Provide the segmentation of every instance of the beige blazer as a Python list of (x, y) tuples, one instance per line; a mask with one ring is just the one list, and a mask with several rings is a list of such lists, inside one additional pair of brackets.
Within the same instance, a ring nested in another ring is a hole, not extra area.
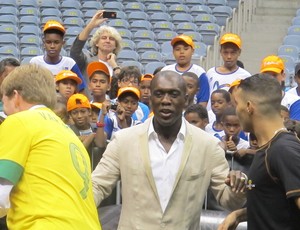
[(165, 212), (162, 211), (154, 179), (151, 170), (148, 146), (148, 128), (153, 119), (148, 119), (145, 123), (129, 128), (118, 131), (108, 146), (101, 160), (92, 174), (93, 190), (97, 207), (103, 199), (109, 195), (119, 179), (122, 181), (122, 209), (118, 229), (132, 230), (137, 229), (156, 230), (154, 229), (185, 230), (183, 229), (195, 230), (199, 230), (199, 223), (202, 207), (208, 186), (210, 186), (214, 194), (221, 205), (231, 210), (239, 208), (245, 203), (244, 194), (237, 195), (231, 192), (230, 188), (225, 185), (224, 181), (228, 174), (229, 170), (225, 155), (216, 138), (185, 121), (187, 127), (185, 140), (184, 151), (178, 173), (174, 184), (173, 191)]

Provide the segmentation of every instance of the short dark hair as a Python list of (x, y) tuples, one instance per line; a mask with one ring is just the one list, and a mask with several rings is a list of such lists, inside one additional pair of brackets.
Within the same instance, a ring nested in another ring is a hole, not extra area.
[(193, 104), (189, 106), (188, 106), (184, 113), (184, 117), (185, 116), (190, 113), (197, 113), (200, 118), (203, 119), (208, 119), (208, 113), (206, 108), (200, 104)]
[(223, 113), (221, 117), (221, 121), (225, 121), (223, 120), (227, 117), (225, 116), (237, 116), (235, 107), (231, 106), (226, 108), (225, 108)]
[(125, 77), (129, 77), (127, 76), (137, 78), (139, 83), (141, 82), (141, 77), (142, 75), (140, 69), (136, 66), (125, 66), (123, 67), (122, 67), (120, 72), (118, 76), (118, 80), (120, 81)]
[(281, 86), (277, 80), (273, 77), (268, 74), (263, 73), (259, 73), (251, 76), (245, 79), (241, 80), (241, 83), (237, 87), (245, 92), (247, 98), (251, 97), (252, 100), (255, 100), (256, 104), (260, 107), (260, 112), (263, 114), (274, 114), (275, 111), (280, 113), (281, 108), (282, 94), (282, 90)]
[(7, 66), (11, 66), (16, 67), (20, 66), (20, 62), (15, 58), (5, 58), (1, 60), (0, 63), (0, 75), (2, 75), (2, 74), (5, 70), (6, 65)]
[(231, 97), (229, 92), (223, 89), (218, 89), (214, 91), (213, 91), (211, 95), (215, 94), (217, 93), (222, 94), (223, 98), (225, 99), (227, 103), (231, 102)]
[(183, 76), (187, 76), (194, 79), (196, 82), (197, 80), (197, 85), (199, 80), (199, 79), (197, 75), (195, 73), (191, 72), (185, 72), (181, 75)]
[(61, 36), (63, 39), (65, 34), (61, 31), (56, 29), (49, 29), (45, 31), (44, 32), (44, 36), (47, 34), (57, 34)]

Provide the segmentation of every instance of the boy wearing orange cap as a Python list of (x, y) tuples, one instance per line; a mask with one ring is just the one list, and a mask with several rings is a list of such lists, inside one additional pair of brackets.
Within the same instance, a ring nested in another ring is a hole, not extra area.
[(78, 91), (77, 87), (82, 83), (82, 81), (77, 75), (77, 74), (69, 70), (61, 70), (55, 77), (56, 89), (58, 93), (62, 95), (63, 97), (67, 99), (72, 95)]
[(105, 64), (101, 62), (96, 61), (88, 64), (86, 72), (89, 79), (89, 82), (88, 87), (91, 93), (92, 98), (91, 102), (95, 102), (102, 103), (106, 100), (106, 94), (110, 89), (111, 87), (110, 82), (111, 78), (109, 70)]
[(61, 70), (70, 70), (76, 74), (80, 78), (82, 82), (79, 86), (79, 90), (80, 92), (84, 90), (86, 86), (85, 79), (84, 79), (78, 66), (72, 58), (64, 56), (60, 54), (64, 44), (65, 44), (64, 37), (66, 31), (64, 27), (58, 22), (54, 20), (50, 20), (46, 22), (43, 31), (43, 42), (45, 51), (45, 55), (41, 55), (34, 57), (30, 60), (30, 63), (34, 63), (45, 67), (51, 71), (55, 77)]
[[(232, 82), (238, 79), (244, 79), (250, 76), (250, 73), (244, 69), (238, 66), (237, 63), (239, 57), (241, 53), (241, 40), (239, 36), (231, 33), (227, 33), (222, 36), (219, 43), (221, 47), (220, 50), (220, 54), (223, 60), (223, 65), (216, 67), (210, 68), (207, 72), (207, 76), (209, 80), (210, 92), (212, 92), (218, 89), (223, 89), (228, 90)], [(208, 110), (211, 110), (210, 103), (208, 105)]]
[(195, 101), (201, 104), (206, 108), (209, 97), (209, 85), (207, 76), (205, 70), (201, 67), (197, 65), (192, 63), (192, 56), (194, 53), (195, 46), (193, 41), (191, 37), (183, 34), (172, 39), (171, 44), (173, 47), (173, 54), (176, 60), (176, 63), (163, 67), (161, 71), (167, 70), (171, 70), (176, 72), (181, 75), (186, 72), (190, 72), (194, 73), (198, 76), (199, 80), (198, 82), (199, 86), (199, 90), (196, 96)]
[(124, 128), (130, 127), (141, 123), (141, 122), (133, 119), (132, 117), (133, 113), (137, 110), (138, 106), (138, 102), (140, 98), (140, 90), (134, 87), (130, 86), (128, 87), (123, 87), (118, 90), (117, 98), (118, 102), (118, 105), (116, 111), (109, 111), (109, 112), (105, 118), (105, 124), (104, 131), (107, 137), (107, 140), (110, 140), (114, 133)]
[[(280, 57), (273, 55), (265, 57), (262, 61), (260, 73), (266, 73), (272, 76), (277, 79), (278, 82), (283, 86), (284, 86), (285, 78), (285, 74), (284, 70), (285, 68), (283, 60)], [(300, 98), (297, 96), (287, 92), (282, 91), (283, 95), (282, 99), (281, 104), (289, 109), (290, 115), (290, 119), (299, 120), (300, 120)]]
[(149, 110), (150, 108), (150, 103), (149, 105), (151, 93), (150, 92), (150, 84), (154, 76), (153, 74), (146, 74), (141, 77), (141, 81), (139, 85), (140, 93), (140, 102), (141, 102), (148, 106)]

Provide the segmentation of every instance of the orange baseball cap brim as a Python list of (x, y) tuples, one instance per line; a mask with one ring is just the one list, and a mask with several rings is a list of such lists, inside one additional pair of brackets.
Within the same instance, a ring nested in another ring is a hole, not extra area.
[(100, 71), (104, 73), (108, 76), (111, 77), (110, 74), (108, 67), (103, 63), (101, 62), (99, 62), (95, 61), (97, 62), (92, 62), (88, 64), (87, 69), (87, 74), (89, 78), (95, 73), (93, 72)]

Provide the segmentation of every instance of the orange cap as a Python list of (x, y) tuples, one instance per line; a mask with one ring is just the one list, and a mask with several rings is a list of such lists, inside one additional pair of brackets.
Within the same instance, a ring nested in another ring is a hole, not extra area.
[(87, 69), (87, 74), (89, 78), (93, 75), (94, 72), (99, 71), (103, 72), (104, 73), (108, 76), (110, 77), (110, 75), (108, 67), (104, 63), (97, 61), (93, 62), (92, 62), (88, 64)]
[(232, 93), (233, 88), (239, 85), (240, 85), (241, 81), (241, 79), (238, 79), (234, 81), (230, 84), (228, 92)]
[(90, 110), (91, 106), (90, 103), (88, 99), (85, 95), (76, 93), (78, 94), (74, 94), (68, 99), (67, 104), (67, 110), (68, 112), (75, 109), (80, 108), (89, 108)]
[(122, 89), (121, 87), (118, 91), (117, 96), (118, 98), (123, 94), (127, 92), (129, 92), (134, 93), (139, 99), (140, 97), (140, 92), (137, 88), (133, 87), (123, 87)]
[(59, 30), (60, 31), (64, 34), (65, 34), (65, 29), (62, 24), (57, 21), (53, 20), (48, 20), (50, 21), (47, 21), (44, 27), (43, 32), (44, 32), (51, 29)]
[(236, 47), (237, 45), (240, 50), (241, 48), (241, 40), (239, 36), (235, 34), (230, 33), (226, 33), (228, 34), (224, 34), (221, 38), (220, 41), (220, 45), (222, 45), (226, 43), (232, 43), (236, 45)]
[(154, 77), (154, 75), (152, 74), (145, 74), (141, 77), (141, 81), (151, 81)]
[(55, 82), (56, 82), (66, 79), (70, 79), (75, 81), (78, 85), (82, 83), (82, 81), (78, 76), (77, 74), (69, 70), (63, 70), (59, 72), (55, 77)]
[(191, 37), (183, 34), (182, 34), (178, 36), (176, 36), (176, 37), (172, 39), (171, 44), (173, 47), (177, 42), (182, 41), (190, 46), (194, 49), (195, 47), (193, 40)]
[(91, 102), (91, 107), (98, 108), (96, 109), (101, 109), (102, 107), (102, 103), (94, 102), (92, 104)]
[(278, 73), (282, 73), (280, 72), (284, 71), (284, 64), (283, 60), (280, 57), (273, 55), (269, 56), (268, 56), (263, 59), (261, 64), (261, 68), (260, 72), (262, 73), (270, 71), (273, 72)]

